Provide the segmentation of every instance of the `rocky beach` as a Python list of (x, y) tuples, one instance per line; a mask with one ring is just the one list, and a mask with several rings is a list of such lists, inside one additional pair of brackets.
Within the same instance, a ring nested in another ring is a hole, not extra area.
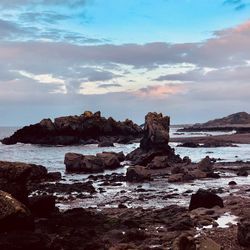
[[(94, 113), (87, 111), (83, 115), (58, 118), (53, 121), (46, 119), (37, 124), (22, 128), (2, 139), (0, 151), (0, 226), (0, 249), (12, 250), (27, 249), (55, 250), (86, 249), (172, 249), (176, 250), (207, 249), (215, 250), (220, 249), (249, 249), (250, 218), (249, 179), (250, 162), (243, 157), (248, 150), (239, 144), (248, 145), (247, 141), (242, 142), (224, 139), (239, 135), (233, 131), (229, 134), (188, 136), (170, 128), (170, 117), (157, 113), (148, 113), (145, 117), (144, 127), (142, 128), (131, 121), (117, 122), (111, 118), (103, 118), (99, 113)], [(226, 149), (239, 154), (234, 156), (234, 161), (222, 152)], [(215, 157), (217, 152), (221, 152), (221, 159)], [(18, 147), (21, 153), (14, 155)], [(199, 151), (199, 157), (193, 158)]]

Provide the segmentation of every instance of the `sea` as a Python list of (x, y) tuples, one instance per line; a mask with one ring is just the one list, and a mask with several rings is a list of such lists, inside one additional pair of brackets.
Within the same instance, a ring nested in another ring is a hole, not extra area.
[[(206, 187), (219, 188), (227, 185), (229, 178), (219, 180), (215, 179), (207, 181), (197, 180), (191, 183), (175, 184), (171, 184), (156, 178), (154, 182), (144, 183), (140, 185), (136, 184), (122, 183), (121, 187), (107, 187), (105, 193), (100, 193), (96, 194), (95, 198), (88, 198), (74, 202), (58, 204), (62, 209), (80, 206), (85, 207), (92, 207), (113, 206), (117, 205), (117, 201), (123, 201), (129, 206), (138, 207), (136, 206), (151, 207), (162, 207), (170, 204), (187, 205), (187, 195), (179, 196), (188, 190), (195, 190)], [(119, 152), (123, 151), (125, 155), (138, 147), (138, 143), (123, 145), (125, 144), (117, 144), (113, 147), (101, 148), (95, 144), (74, 146), (46, 146), (18, 143), (14, 145), (4, 145), (0, 143), (0, 161), (9, 161), (31, 163), (45, 166), (50, 172), (59, 171), (62, 175), (62, 182), (71, 183), (82, 181), (87, 181), (89, 175), (83, 174), (69, 174), (65, 172), (64, 155), (69, 152), (79, 153), (87, 155), (94, 155), (99, 152), (108, 151)], [(178, 143), (170, 143), (171, 147), (175, 148), (176, 153), (182, 157), (187, 156), (194, 162), (198, 162), (207, 155), (214, 158), (223, 160), (223, 162), (246, 161), (250, 161), (250, 144), (239, 144), (235, 147), (203, 148), (189, 148), (177, 147)], [(170, 132), (170, 137), (205, 136), (218, 135), (222, 132), (200, 133), (178, 133), (177, 129), (181, 127), (171, 127)], [(9, 136), (19, 128), (12, 127), (0, 127), (0, 139)], [(107, 170), (102, 174), (125, 173), (129, 163), (125, 162), (122, 168), (115, 170)], [(148, 199), (141, 200), (138, 193), (133, 191), (139, 187), (149, 191), (144, 194)], [(233, 179), (242, 184), (249, 182), (250, 177), (242, 177), (232, 176)], [(176, 194), (176, 200), (173, 196), (172, 200), (162, 198), (165, 193), (172, 194)], [(95, 188), (99, 188), (102, 183), (94, 183)], [(126, 191), (124, 196), (124, 190)]]

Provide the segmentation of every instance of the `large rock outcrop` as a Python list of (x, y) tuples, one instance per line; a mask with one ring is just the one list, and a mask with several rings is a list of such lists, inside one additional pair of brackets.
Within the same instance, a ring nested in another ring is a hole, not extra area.
[(44, 119), (39, 123), (25, 127), (17, 131), (11, 136), (2, 140), (2, 144), (14, 144), (18, 142), (25, 143), (37, 144), (60, 145), (82, 144), (86, 143), (90, 140), (107, 141), (117, 142), (122, 141), (126, 138), (131, 138), (133, 139), (141, 136), (142, 130), (138, 125), (127, 119), (124, 122), (116, 121), (111, 117), (107, 119), (101, 116), (100, 112), (93, 113), (88, 110), (79, 116), (68, 116), (56, 118), (54, 122), (49, 119)]
[[(174, 154), (174, 150), (168, 145), (169, 141), (169, 130), (170, 118), (167, 116), (163, 116), (162, 113), (155, 113), (149, 112), (145, 117), (145, 122), (144, 126), (143, 137), (140, 142), (140, 147), (136, 149), (127, 155), (126, 159), (132, 162), (133, 165), (139, 165), (146, 166), (151, 163), (153, 159), (158, 156), (165, 156), (165, 161), (168, 162), (180, 162), (181, 160), (179, 156)], [(162, 168), (165, 166), (161, 166)], [(167, 161), (166, 160), (167, 157)]]

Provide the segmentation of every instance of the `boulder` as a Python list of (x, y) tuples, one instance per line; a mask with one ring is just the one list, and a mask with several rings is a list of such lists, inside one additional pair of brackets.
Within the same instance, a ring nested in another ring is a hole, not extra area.
[(127, 169), (126, 176), (126, 180), (130, 182), (140, 182), (145, 180), (149, 180), (150, 179), (150, 175), (145, 167), (143, 166), (135, 165), (137, 166), (132, 166)]
[(200, 245), (199, 249), (202, 250), (221, 250), (224, 249), (220, 246), (222, 245), (220, 245), (213, 240), (207, 237), (205, 237), (200, 240)]
[(0, 231), (3, 232), (15, 230), (28, 230), (33, 229), (33, 218), (31, 214), (31, 213), (27, 207), (18, 201), (8, 193), (1, 191), (0, 192)]
[(156, 169), (170, 168), (172, 166), (169, 164), (169, 160), (167, 156), (157, 156), (155, 157), (154, 157), (152, 161), (147, 165), (147, 168)]
[(27, 185), (45, 180), (47, 180), (47, 171), (45, 167), (37, 165), (16, 162), (12, 162), (0, 161), (0, 189), (11, 194), (15, 198), (21, 202), (27, 205), (28, 197)]
[(237, 237), (239, 244), (242, 246), (250, 248), (250, 219), (248, 218), (241, 218), (238, 224)]
[(197, 143), (191, 142), (185, 142), (176, 146), (178, 147), (182, 147), (197, 148), (201, 146)]
[(201, 207), (208, 208), (212, 208), (215, 206), (224, 207), (223, 200), (217, 195), (209, 191), (201, 189), (199, 189), (196, 194), (192, 194), (191, 199), (189, 206), (189, 209), (190, 211)]
[(101, 159), (104, 165), (104, 168), (107, 169), (115, 169), (120, 167), (121, 165), (120, 166), (120, 161), (118, 157), (114, 153), (110, 153), (106, 152), (104, 153), (99, 153), (95, 156), (97, 156), (97, 158)]
[(198, 164), (198, 167), (201, 171), (206, 172), (212, 172), (213, 170), (213, 163), (210, 158), (211, 157), (207, 156), (205, 158), (201, 160)]
[(194, 250), (198, 249), (196, 247), (195, 238), (191, 235), (187, 233), (182, 233), (180, 236), (175, 239), (172, 245), (172, 248), (170, 249), (177, 250)]
[(103, 171), (105, 167), (104, 162), (101, 158), (95, 156), (89, 155), (84, 155), (73, 153), (67, 153), (65, 156), (64, 162), (66, 166), (66, 171), (71, 172), (93, 173), (97, 172), (101, 172)]
[(42, 195), (40, 196), (34, 196), (29, 198), (29, 207), (33, 215), (37, 216), (38, 217), (46, 217), (50, 216), (51, 213), (55, 211), (55, 196), (49, 195)]
[(248, 176), (248, 172), (246, 168), (242, 167), (238, 170), (237, 174), (238, 176), (242, 176), (247, 177)]

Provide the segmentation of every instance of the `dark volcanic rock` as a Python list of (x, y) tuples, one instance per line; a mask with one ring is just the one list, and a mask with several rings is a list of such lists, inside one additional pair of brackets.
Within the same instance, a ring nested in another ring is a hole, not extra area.
[(67, 153), (65, 156), (64, 162), (66, 166), (66, 170), (69, 172), (75, 172), (90, 173), (101, 172), (105, 170), (106, 169), (115, 169), (120, 167), (120, 161), (124, 161), (124, 156), (122, 152), (118, 153), (112, 152), (102, 152), (104, 153), (99, 153), (95, 156), (91, 155), (85, 155), (73, 153)]
[(149, 180), (150, 179), (150, 175), (147, 170), (144, 166), (140, 166), (136, 165), (138, 166), (132, 166), (127, 169), (126, 177), (127, 181), (132, 182), (140, 182), (145, 180)]
[(239, 244), (246, 247), (250, 247), (250, 222), (249, 218), (243, 218), (239, 221), (238, 226), (237, 236)]
[[(167, 160), (159, 167), (162, 167), (168, 163), (175, 162), (182, 162), (182, 160), (179, 156), (175, 154), (174, 150), (168, 145), (169, 139), (169, 122), (170, 118), (168, 116), (164, 116), (160, 113), (161, 114), (153, 113), (148, 113), (145, 118), (145, 122), (144, 126), (143, 137), (140, 142), (140, 147), (136, 149), (130, 153), (126, 156), (126, 160), (131, 161), (133, 165), (139, 165), (146, 166), (152, 162), (152, 167), (154, 163), (153, 159), (157, 160), (156, 156), (165, 156)], [(160, 162), (158, 161), (157, 165)]]
[(242, 167), (238, 170), (237, 175), (239, 176), (243, 176), (247, 177), (248, 176), (248, 172), (246, 168)]
[(141, 148), (147, 151), (151, 149), (158, 150), (168, 150), (169, 134), (170, 117), (166, 116), (164, 116), (160, 113), (161, 114), (153, 113), (148, 113), (145, 118), (144, 133), (144, 135), (140, 143), (140, 148)]
[(0, 192), (0, 232), (4, 232), (14, 230), (29, 230), (33, 228), (33, 219), (30, 212), (28, 208), (14, 198), (9, 194), (5, 192), (1, 191)]
[(103, 142), (99, 142), (98, 147), (114, 147), (114, 145), (112, 141), (101, 141)]
[(51, 195), (41, 195), (43, 196), (38, 196), (30, 197), (29, 200), (29, 208), (31, 211), (33, 215), (40, 217), (48, 217), (51, 213), (55, 211), (55, 197)]
[(27, 204), (28, 198), (28, 193), (27, 186), (33, 183), (37, 183), (47, 179), (48, 175), (46, 168), (42, 166), (31, 164), (22, 163), (16, 162), (10, 162), (0, 161), (0, 189), (9, 193), (15, 198), (23, 203)]
[(76, 172), (91, 173), (100, 172), (104, 171), (104, 165), (103, 161), (95, 156), (91, 155), (84, 155), (73, 153), (67, 153), (65, 156), (64, 162), (66, 166), (66, 171), (71, 172)]
[(212, 208), (215, 206), (225, 207), (224, 206), (223, 201), (220, 197), (213, 193), (212, 192), (200, 189), (199, 189), (196, 194), (192, 194), (190, 203), (189, 208), (190, 211), (201, 207), (208, 208)]
[(27, 126), (17, 131), (11, 136), (2, 140), (2, 144), (14, 144), (18, 142), (25, 143), (39, 144), (58, 145), (65, 145), (80, 144), (89, 140), (98, 140), (105, 135), (106, 138), (111, 137), (116, 141), (119, 141), (120, 138), (129, 137), (135, 138), (140, 137), (142, 133), (142, 129), (138, 125), (134, 124), (131, 120), (125, 120), (124, 122), (116, 121), (112, 118), (107, 119), (101, 116), (100, 112), (93, 113), (88, 111), (83, 114), (79, 116), (72, 116), (60, 117), (55, 119), (54, 123), (49, 119), (45, 119), (38, 123), (33, 125)]

